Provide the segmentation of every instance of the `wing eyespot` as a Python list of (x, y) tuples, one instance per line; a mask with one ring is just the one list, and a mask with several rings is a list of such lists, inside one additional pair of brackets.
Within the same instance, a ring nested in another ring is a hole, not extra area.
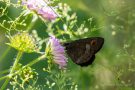
[(96, 46), (97, 45), (97, 41), (96, 40), (92, 40), (90, 44), (93, 46)]

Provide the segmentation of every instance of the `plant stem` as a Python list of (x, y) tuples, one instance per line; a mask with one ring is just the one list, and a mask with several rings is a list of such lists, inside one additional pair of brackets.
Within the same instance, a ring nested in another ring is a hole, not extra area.
[(12, 68), (11, 69), (11, 70), (8, 77), (7, 78), (2, 86), (0, 90), (4, 90), (12, 77), (9, 76), (12, 75), (15, 70), (18, 63), (23, 53), (24, 52), (19, 51), (16, 58)]
[(7, 73), (9, 73), (9, 69), (6, 70), (2, 71), (1, 70), (0, 75)]
[[(44, 55), (34, 60), (33, 61), (26, 65), (25, 66), (14, 73), (11, 75), (13, 76), (19, 73), (20, 71), (21, 70), (25, 68), (25, 67), (29, 67), (35, 64), (46, 57), (46, 55)], [(5, 76), (0, 78), (0, 81), (4, 79), (10, 77), (7, 75)], [(0, 90), (1, 90), (1, 89), (0, 88)]]
[(33, 18), (34, 17), (31, 22), (29, 26), (28, 26), (26, 30), (29, 31), (31, 31), (32, 28), (35, 24), (38, 18), (37, 15), (33, 14)]
[(26, 65), (23, 67), (29, 67), (35, 64), (46, 57), (46, 55), (43, 55), (39, 57)]
[(8, 75), (2, 77), (1, 76), (0, 81), (6, 78), (8, 78)]

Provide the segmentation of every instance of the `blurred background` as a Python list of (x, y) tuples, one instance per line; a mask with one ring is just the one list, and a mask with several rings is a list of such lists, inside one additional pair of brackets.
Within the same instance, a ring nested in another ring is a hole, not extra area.
[[(80, 25), (83, 21), (87, 20), (91, 17), (95, 18), (94, 19), (94, 24), (99, 27), (99, 30), (98, 30), (91, 32), (89, 37), (96, 36), (100, 36), (104, 38), (105, 42), (102, 49), (96, 54), (96, 58), (93, 64), (87, 67), (85, 67), (81, 68), (81, 67), (75, 64), (70, 60), (69, 59), (68, 66), (68, 70), (70, 70), (70, 72), (66, 75), (71, 77), (78, 85), (78, 90), (135, 90), (135, 1), (133, 0), (61, 0), (61, 2), (69, 4), (74, 12), (76, 12), (78, 17), (78, 25)], [(6, 30), (4, 28), (0, 27), (0, 69), (1, 73), (5, 70), (7, 70), (13, 63), (13, 58), (15, 58), (16, 50), (4, 44), (8, 42), (8, 41), (6, 37), (5, 36), (5, 32)], [(47, 36), (43, 33), (44, 31), (44, 24), (39, 21), (40, 22), (37, 21), (35, 25), (34, 24), (33, 29), (36, 29), (40, 37), (43, 38)], [(24, 54), (24, 56), (21, 60), (21, 64), (25, 64), (34, 58), (38, 57), (38, 54), (37, 54), (31, 53), (33, 54)], [(10, 7), (9, 12), (10, 16), (14, 18), (18, 15), (20, 11), (18, 9)], [(44, 66), (44, 65), (42, 61), (33, 66), (38, 72), (42, 71), (41, 67), (42, 69)], [(39, 79), (39, 84), (43, 84), (40, 80), (43, 80), (42, 76), (44, 76), (44, 72)], [(0, 21), (4, 20), (4, 17), (0, 17)], [(0, 6), (4, 5), (3, 2)], [(89, 28), (89, 22), (88, 24), (86, 23)]]

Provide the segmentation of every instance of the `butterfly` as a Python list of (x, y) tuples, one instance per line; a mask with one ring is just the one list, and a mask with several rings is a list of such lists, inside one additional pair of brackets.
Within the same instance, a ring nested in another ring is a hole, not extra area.
[(104, 38), (100, 37), (89, 37), (91, 38), (86, 38), (77, 40), (70, 42), (62, 44), (66, 47), (65, 48), (67, 54), (75, 64), (82, 66), (87, 66), (91, 64), (93, 63), (91, 62), (93, 62), (95, 58), (95, 54), (101, 49), (104, 43)]

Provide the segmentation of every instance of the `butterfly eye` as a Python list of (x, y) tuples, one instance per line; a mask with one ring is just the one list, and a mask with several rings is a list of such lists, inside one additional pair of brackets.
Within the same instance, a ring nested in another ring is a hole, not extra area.
[(92, 40), (91, 43), (92, 46), (94, 46), (98, 43), (97, 42), (96, 40)]

